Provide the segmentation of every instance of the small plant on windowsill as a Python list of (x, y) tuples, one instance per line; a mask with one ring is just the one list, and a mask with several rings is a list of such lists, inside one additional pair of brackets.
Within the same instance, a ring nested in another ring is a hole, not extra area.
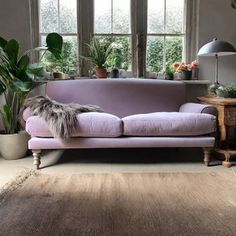
[(198, 69), (199, 66), (197, 61), (196, 60), (188, 64), (184, 62), (177, 62), (173, 63), (173, 68), (174, 68), (176, 72), (180, 74), (180, 78), (186, 80), (192, 79), (192, 72)]
[(165, 69), (164, 76), (166, 80), (173, 80), (174, 78), (174, 72), (175, 72), (173, 67), (169, 64), (167, 64)]
[(107, 60), (109, 56), (112, 51), (112, 44), (107, 42), (105, 42), (94, 37), (91, 42), (90, 44), (87, 44), (89, 51), (89, 56), (87, 57), (81, 57), (89, 60), (92, 64), (94, 68), (95, 66), (96, 76), (98, 78), (106, 78), (107, 76), (107, 68), (106, 70), (107, 64)]

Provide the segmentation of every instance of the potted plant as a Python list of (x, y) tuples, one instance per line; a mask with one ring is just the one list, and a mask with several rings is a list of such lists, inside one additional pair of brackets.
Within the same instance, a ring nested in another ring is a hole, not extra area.
[[(19, 112), (24, 100), (30, 91), (35, 87), (36, 83), (34, 83), (34, 76), (39, 74), (43, 70), (43, 65), (40, 63), (30, 64), (30, 60), (28, 53), (34, 50), (43, 49), (39, 47), (34, 49), (28, 50), (22, 54), (20, 54), (20, 47), (18, 42), (14, 39), (8, 41), (0, 36), (0, 93), (3, 97), (4, 103), (0, 111), (0, 115), (3, 123), (4, 129), (1, 133), (0, 138), (0, 152), (5, 159), (17, 159), (22, 157), (26, 154), (27, 148), (27, 142), (29, 137), (27, 133), (21, 130), (19, 122)], [(63, 42), (62, 37), (56, 33), (49, 33), (46, 39), (47, 46), (43, 48), (45, 51), (49, 51), (57, 58), (59, 58), (61, 53)]]
[(167, 63), (165, 70), (164, 75), (165, 73), (165, 79), (168, 80), (173, 80), (174, 78), (174, 69), (168, 64)]
[(236, 98), (236, 85), (231, 85), (223, 86), (225, 85), (220, 85), (216, 90), (216, 94), (218, 97), (229, 98)]
[(174, 67), (176, 72), (180, 73), (181, 79), (185, 80), (189, 80), (192, 79), (193, 73), (192, 75), (193, 71), (194, 69), (194, 71), (198, 69), (198, 62), (196, 61), (194, 61), (189, 64), (188, 64), (184, 62), (178, 63), (180, 62), (176, 62), (173, 64), (173, 68)]
[(107, 76), (107, 71), (106, 67), (107, 59), (110, 54), (112, 51), (112, 47), (111, 43), (100, 40), (94, 37), (91, 42), (90, 44), (87, 44), (89, 51), (89, 56), (85, 58), (88, 59), (92, 64), (95, 67), (96, 75), (97, 78), (106, 78)]

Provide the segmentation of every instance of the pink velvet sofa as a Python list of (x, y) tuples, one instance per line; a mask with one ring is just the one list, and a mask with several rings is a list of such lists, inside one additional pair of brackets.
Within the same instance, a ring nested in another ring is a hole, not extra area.
[(195, 103), (186, 103), (185, 98), (185, 84), (179, 81), (171, 81), (140, 79), (82, 79), (78, 80), (52, 81), (47, 83), (45, 94), (51, 98), (59, 102), (66, 103), (76, 102), (82, 104), (92, 104), (100, 106), (105, 112), (101, 113), (96, 112), (84, 113), (78, 115), (78, 127), (77, 131), (71, 138), (64, 140), (53, 137), (48, 128), (46, 122), (39, 117), (30, 115), (26, 110), (23, 116), (26, 121), (26, 130), (31, 136), (27, 147), (33, 151), (34, 163), (38, 169), (40, 165), (40, 153), (42, 149), (61, 149), (116, 148), (126, 148), (177, 147), (202, 147), (204, 152), (204, 163), (209, 166), (210, 158), (210, 153), (215, 144), (214, 132), (216, 131), (216, 111), (214, 107)]

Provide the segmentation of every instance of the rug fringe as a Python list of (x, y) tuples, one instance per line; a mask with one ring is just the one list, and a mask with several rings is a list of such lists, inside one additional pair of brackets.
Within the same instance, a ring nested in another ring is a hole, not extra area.
[(0, 189), (0, 206), (4, 200), (7, 196), (9, 194), (15, 190), (23, 184), (28, 178), (32, 176), (36, 176), (40, 174), (40, 173), (32, 169), (27, 169), (23, 171), (16, 177), (16, 178), (7, 183), (1, 188)]

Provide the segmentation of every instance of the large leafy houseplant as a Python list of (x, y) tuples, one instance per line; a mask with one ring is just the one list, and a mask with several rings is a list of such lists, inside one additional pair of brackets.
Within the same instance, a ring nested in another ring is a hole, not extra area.
[(24, 100), (30, 91), (35, 87), (34, 76), (38, 74), (42, 71), (43, 67), (41, 63), (30, 64), (30, 58), (28, 54), (33, 50), (38, 50), (43, 49), (52, 53), (57, 59), (60, 58), (61, 53), (63, 44), (63, 39), (59, 34), (55, 33), (49, 33), (46, 38), (46, 47), (39, 47), (32, 49), (28, 50), (20, 55), (20, 46), (18, 41), (14, 39), (8, 41), (0, 36), (0, 95), (4, 95), (4, 104), (0, 112), (4, 127), (4, 134), (13, 134), (18, 132), (20, 128), (18, 121), (19, 117), (19, 112)]

